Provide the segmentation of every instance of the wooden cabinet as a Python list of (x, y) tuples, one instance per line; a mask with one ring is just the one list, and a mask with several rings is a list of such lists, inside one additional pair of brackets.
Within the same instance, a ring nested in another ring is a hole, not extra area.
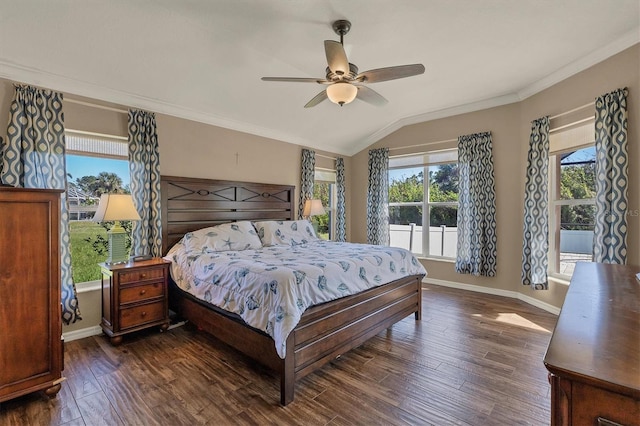
[(596, 425), (601, 426), (640, 425), (640, 284), (634, 276), (640, 271), (640, 267), (591, 263), (577, 263), (569, 289), (544, 359), (545, 364), (550, 373), (551, 391), (551, 425)]
[(122, 336), (128, 333), (154, 326), (160, 325), (162, 330), (166, 330), (169, 324), (167, 300), (168, 272), (170, 262), (160, 258), (150, 260), (113, 265), (101, 264), (102, 274), (102, 317), (101, 326), (103, 330), (111, 339), (112, 344), (116, 345), (122, 342)]
[(60, 195), (62, 191), (0, 187), (0, 402), (35, 391), (43, 390), (52, 398), (59, 391), (63, 366), (61, 318), (60, 257)]

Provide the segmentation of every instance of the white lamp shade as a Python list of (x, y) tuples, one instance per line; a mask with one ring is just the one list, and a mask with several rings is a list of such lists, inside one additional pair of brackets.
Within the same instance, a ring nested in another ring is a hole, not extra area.
[(347, 82), (337, 82), (330, 85), (326, 88), (327, 97), (334, 103), (341, 105), (347, 104), (353, 101), (356, 97), (358, 91), (357, 87)]
[(322, 205), (321, 200), (317, 199), (309, 199), (305, 201), (303, 212), (303, 216), (306, 217), (316, 216), (325, 214), (325, 210)]
[(131, 195), (127, 194), (103, 194), (100, 199), (98, 208), (93, 218), (93, 221), (98, 222), (136, 220), (141, 220), (141, 219), (133, 203)]

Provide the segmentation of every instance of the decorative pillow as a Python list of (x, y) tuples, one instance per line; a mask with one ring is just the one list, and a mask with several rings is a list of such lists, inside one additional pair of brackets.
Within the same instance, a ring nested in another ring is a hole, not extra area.
[(258, 235), (264, 246), (284, 245), (293, 246), (306, 243), (318, 239), (311, 224), (308, 220), (298, 220), (296, 221), (269, 221), (255, 222), (254, 224), (258, 232)]
[(188, 251), (235, 251), (249, 249), (258, 249), (263, 246), (252, 223), (248, 221), (241, 221), (239, 222), (228, 223), (191, 232), (185, 234), (183, 238), (183, 243)]

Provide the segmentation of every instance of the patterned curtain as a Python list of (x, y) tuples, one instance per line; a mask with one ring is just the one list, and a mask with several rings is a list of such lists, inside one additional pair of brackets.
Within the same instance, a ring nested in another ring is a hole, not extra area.
[(128, 154), (131, 184), (131, 192), (134, 203), (141, 217), (141, 221), (135, 221), (132, 228), (132, 252), (137, 255), (148, 254), (158, 257), (162, 255), (161, 201), (158, 139), (157, 135), (155, 114), (139, 110), (129, 110), (128, 115)]
[(389, 179), (388, 175), (389, 159), (389, 152), (388, 148), (373, 149), (369, 151), (368, 173), (369, 173), (367, 204), (367, 241), (369, 244), (382, 245), (389, 245), (389, 220), (388, 203)]
[(344, 159), (340, 157), (336, 159), (336, 190), (337, 194), (336, 215), (336, 224), (335, 222), (336, 232), (335, 241), (343, 242), (346, 241), (346, 219), (345, 196), (345, 187), (344, 164)]
[(627, 128), (627, 102), (628, 88), (623, 88), (604, 95), (596, 99), (595, 134), (596, 158), (595, 170), (596, 174), (596, 211), (594, 237), (593, 262), (626, 264), (627, 240), (627, 226), (626, 217), (627, 207), (628, 158), (627, 147), (628, 143)]
[(549, 121), (548, 116), (532, 121), (526, 175), (524, 210), (522, 265), (521, 278), (523, 284), (528, 285), (537, 290), (548, 289), (547, 275), (548, 265), (548, 176), (549, 154)]
[(302, 219), (303, 217), (304, 204), (307, 199), (312, 199), (313, 197), (314, 174), (315, 164), (315, 151), (307, 149), (302, 149), (301, 168), (301, 181), (299, 202), (298, 215), (298, 219)]
[[(62, 108), (63, 94), (48, 90), (44, 90), (25, 85), (16, 85), (14, 98), (11, 104), (9, 122), (7, 131), (8, 139), (2, 150), (2, 163), (0, 179), (4, 184), (26, 188), (61, 189), (66, 191), (67, 181), (65, 150), (64, 119)], [(72, 279), (68, 205), (65, 191), (61, 200), (61, 234), (60, 238), (61, 256), (61, 286), (62, 320), (67, 325), (82, 319), (80, 314), (75, 285)]]
[(492, 141), (490, 132), (486, 132), (458, 137), (459, 189), (459, 195), (457, 225), (458, 238), (457, 247), (456, 272), (461, 273), (486, 276), (495, 276), (497, 267), (496, 250), (497, 243), (495, 214), (496, 214), (493, 158), (492, 153)]

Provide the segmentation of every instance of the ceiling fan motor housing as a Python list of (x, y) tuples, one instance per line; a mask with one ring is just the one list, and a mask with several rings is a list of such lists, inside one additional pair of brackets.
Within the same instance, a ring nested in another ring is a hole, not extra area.
[(358, 74), (358, 68), (355, 64), (349, 63), (349, 74), (340, 74), (332, 72), (328, 66), (326, 69), (326, 79), (333, 82), (340, 81), (355, 81), (355, 79)]

